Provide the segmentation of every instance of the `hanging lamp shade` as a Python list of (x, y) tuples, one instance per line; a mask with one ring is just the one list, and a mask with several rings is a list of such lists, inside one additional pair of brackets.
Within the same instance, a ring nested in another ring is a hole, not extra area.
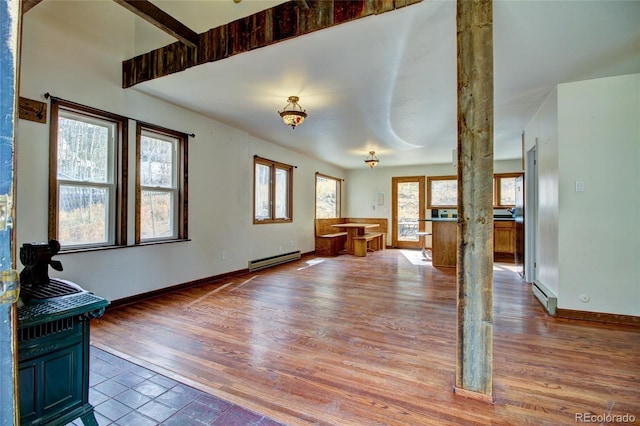
[(369, 151), (369, 155), (364, 161), (370, 168), (374, 168), (379, 162), (379, 160), (377, 156), (375, 155), (375, 151)]
[(289, 96), (288, 101), (283, 110), (278, 112), (282, 118), (284, 123), (292, 127), (292, 129), (301, 124), (302, 124), (307, 116), (307, 114), (298, 103), (299, 97), (295, 96)]

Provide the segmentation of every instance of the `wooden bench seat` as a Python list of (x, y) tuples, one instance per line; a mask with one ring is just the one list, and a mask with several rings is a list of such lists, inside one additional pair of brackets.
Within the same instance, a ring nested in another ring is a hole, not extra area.
[(322, 256), (335, 256), (339, 254), (339, 252), (343, 250), (347, 239), (347, 232), (337, 232), (337, 233), (318, 235), (316, 236), (315, 241), (316, 254)]
[(366, 256), (368, 250), (371, 251), (383, 250), (385, 247), (385, 234), (380, 232), (369, 232), (360, 236), (354, 237), (354, 255), (359, 256)]
[[(386, 244), (387, 218), (322, 218), (320, 219), (315, 219), (315, 253), (320, 256), (334, 256), (345, 252), (345, 247), (348, 233), (346, 231), (336, 232), (341, 230), (332, 225), (354, 222), (359, 223), (374, 223), (380, 226), (375, 228), (374, 234), (382, 234), (381, 240), (375, 244), (375, 247), (384, 248)], [(370, 239), (369, 245), (373, 246)]]
[(347, 236), (347, 232), (338, 232), (336, 233), (320, 235), (317, 237), (324, 238), (331, 238), (338, 237)]

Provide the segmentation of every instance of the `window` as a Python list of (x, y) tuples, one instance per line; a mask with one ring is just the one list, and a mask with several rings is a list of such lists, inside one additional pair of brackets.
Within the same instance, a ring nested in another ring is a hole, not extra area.
[(63, 249), (83, 248), (126, 244), (126, 192), (123, 185), (127, 177), (126, 163), (120, 161), (122, 153), (127, 153), (127, 118), (53, 98), (52, 97), (50, 130), (49, 239), (58, 239)]
[(187, 177), (186, 169), (187, 143), (187, 135), (147, 124), (138, 123), (136, 135), (137, 142), (136, 147), (137, 170), (136, 185), (136, 243), (169, 240), (183, 239), (187, 237), (186, 231), (187, 203), (186, 199)]
[(292, 193), (293, 183), (292, 181), (293, 167), (288, 165), (276, 162), (255, 156), (254, 159), (254, 224), (292, 222)]
[[(437, 177), (428, 177), (428, 184), (427, 189), (428, 203), (427, 208), (457, 208), (457, 176), (439, 176)], [(516, 195), (516, 178), (522, 175), (522, 173), (504, 173), (494, 175), (493, 205), (495, 208), (512, 207), (515, 205)]]
[(457, 176), (442, 176), (438, 177), (428, 177), (427, 180), (427, 209), (442, 208), (457, 208)]
[(497, 207), (511, 207), (515, 206), (516, 198), (516, 178), (522, 175), (520, 173), (510, 174), (494, 174), (494, 192), (495, 196), (494, 205)]
[(315, 213), (316, 218), (339, 218), (341, 214), (341, 180), (329, 176), (316, 173), (316, 215)]

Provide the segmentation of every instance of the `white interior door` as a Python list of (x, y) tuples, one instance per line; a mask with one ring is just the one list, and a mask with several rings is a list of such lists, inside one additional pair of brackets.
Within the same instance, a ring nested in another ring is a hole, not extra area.
[(537, 245), (537, 232), (538, 226), (537, 222), (538, 198), (537, 147), (537, 139), (536, 144), (531, 150), (527, 152), (526, 160), (525, 183), (525, 206), (526, 206), (524, 218), (525, 228), (525, 234), (524, 277), (526, 282), (532, 282), (536, 279)]

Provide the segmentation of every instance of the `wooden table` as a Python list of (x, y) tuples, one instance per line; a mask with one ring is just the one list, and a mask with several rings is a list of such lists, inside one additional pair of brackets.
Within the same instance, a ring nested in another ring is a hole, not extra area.
[(354, 237), (365, 234), (366, 229), (372, 228), (379, 227), (379, 224), (367, 223), (357, 223), (353, 222), (351, 223), (346, 223), (336, 224), (330, 225), (333, 227), (346, 230), (347, 234), (346, 249), (348, 253), (353, 254), (354, 252), (354, 243), (353, 241)]

